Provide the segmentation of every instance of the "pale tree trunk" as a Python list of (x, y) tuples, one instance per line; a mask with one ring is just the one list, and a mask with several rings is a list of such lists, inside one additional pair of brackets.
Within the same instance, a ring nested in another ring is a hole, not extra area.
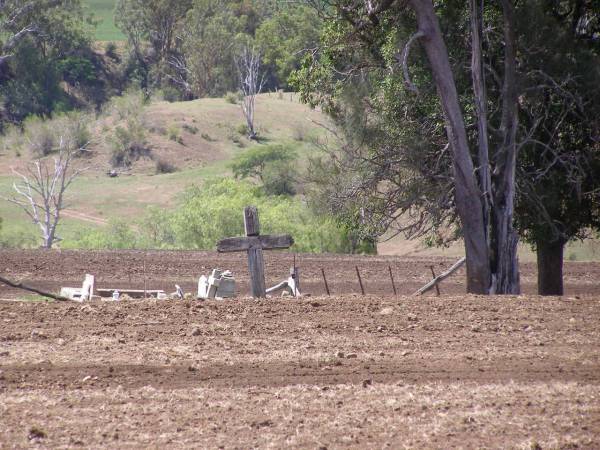
[(489, 152), (488, 118), (487, 115), (487, 95), (484, 74), (482, 40), (483, 18), (482, 10), (483, 4), (483, 0), (471, 0), (471, 25), (472, 51), (471, 68), (475, 107), (478, 129), (478, 165), (477, 172), (479, 176), (479, 183), (482, 194), (483, 210), (485, 225), (485, 231), (489, 247), (489, 239), (490, 213), (492, 201), (492, 188), (490, 171)]
[(504, 61), (504, 78), (502, 90), (502, 114), (500, 128), (502, 142), (500, 147), (496, 153), (494, 162), (492, 219), (491, 242), (491, 265), (492, 279), (491, 292), (501, 294), (520, 294), (519, 268), (517, 250), (518, 236), (513, 227), (513, 222), (515, 187), (516, 157), (517, 152), (516, 137), (518, 122), (516, 74), (516, 41), (514, 29), (514, 12), (511, 0), (502, 0), (505, 48)]
[(248, 135), (249, 139), (257, 139), (257, 135), (254, 126), (254, 119), (256, 96), (261, 92), (264, 82), (264, 74), (260, 76), (261, 60), (261, 53), (254, 48), (245, 47), (240, 58), (236, 59), (240, 80), (240, 87), (244, 96), (242, 103), (242, 110), (247, 123)]
[(536, 242), (537, 250), (538, 284), (538, 291), (539, 295), (551, 295), (560, 296), (564, 294), (563, 285), (563, 255), (565, 242), (562, 240), (557, 240), (550, 242)]
[(458, 99), (455, 82), (450, 64), (447, 50), (431, 0), (411, 0), (412, 8), (416, 14), (421, 41), (426, 52), (441, 101), (445, 117), (446, 130), (453, 154), (453, 161), (455, 185), (455, 199), (458, 212), (462, 225), (465, 246), (467, 273), (467, 289), (468, 293), (488, 294), (490, 285), (490, 268), (482, 194), (478, 186), (470, 153), (463, 116)]

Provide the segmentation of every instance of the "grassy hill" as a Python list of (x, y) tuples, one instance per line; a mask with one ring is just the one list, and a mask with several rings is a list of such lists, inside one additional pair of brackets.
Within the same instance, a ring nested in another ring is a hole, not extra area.
[(114, 9), (116, 4), (116, 0), (84, 0), (83, 2), (94, 15), (97, 19), (101, 20), (96, 29), (96, 39), (99, 41), (120, 41), (125, 39), (125, 36), (117, 28), (114, 23)]
[[(293, 95), (287, 94), (281, 98), (274, 94), (263, 94), (257, 99), (256, 124), (262, 140), (258, 143), (249, 140), (240, 133), (244, 120), (239, 106), (219, 98), (173, 103), (161, 101), (153, 103), (146, 108), (147, 137), (152, 151), (152, 158), (142, 158), (128, 171), (115, 178), (108, 177), (110, 150), (109, 138), (113, 133), (116, 124), (109, 118), (97, 120), (92, 156), (81, 162), (88, 168), (67, 192), (68, 207), (60, 226), (60, 235), (67, 239), (84, 228), (105, 226), (110, 219), (120, 219), (133, 222), (142, 215), (148, 206), (153, 205), (168, 209), (174, 206), (179, 195), (190, 185), (199, 184), (208, 179), (229, 174), (228, 164), (235, 155), (253, 146), (269, 144), (293, 145), (304, 160), (315, 148), (307, 141), (324, 133), (324, 129), (314, 123), (327, 120), (322, 114), (299, 103)], [(3, 219), (3, 233), (13, 234), (20, 232), (31, 234), (37, 232), (24, 213), (14, 205), (0, 199), (0, 215)], [(14, 151), (7, 149), (0, 156), (0, 196), (11, 194), (14, 177), (10, 168), (21, 166), (29, 160), (26, 155), (17, 156)], [(177, 168), (175, 173), (156, 174), (156, 160), (166, 161)]]
[[(199, 184), (209, 179), (230, 174), (228, 164), (234, 156), (254, 146), (269, 144), (293, 145), (301, 156), (300, 165), (316, 150), (310, 142), (316, 138), (324, 138), (325, 130), (317, 124), (328, 120), (322, 114), (299, 103), (295, 95), (285, 94), (282, 98), (274, 94), (262, 94), (257, 101), (256, 125), (264, 141), (260, 143), (250, 141), (240, 133), (244, 120), (239, 106), (218, 98), (172, 103), (161, 101), (152, 103), (145, 110), (148, 141), (152, 150), (153, 159), (140, 159), (130, 170), (116, 178), (108, 177), (110, 150), (109, 137), (113, 134), (116, 124), (109, 118), (100, 118), (96, 125), (92, 155), (83, 162), (89, 168), (74, 184), (67, 194), (68, 209), (64, 212), (59, 234), (68, 240), (82, 231), (106, 226), (111, 219), (119, 219), (132, 223), (142, 217), (147, 207), (153, 205), (168, 210), (175, 206), (181, 193), (190, 185)], [(379, 249), (380, 254), (460, 257), (463, 252), (462, 244), (457, 243), (447, 249), (425, 248), (417, 241), (408, 241), (400, 237), (381, 243)], [(0, 216), (3, 220), (3, 234), (29, 240), (24, 243), (35, 244), (30, 238), (39, 232), (19, 208), (0, 199)], [(9, 168), (22, 166), (28, 159), (25, 155), (19, 156), (7, 148), (0, 156), (0, 196), (11, 193), (14, 178)], [(600, 260), (600, 242), (592, 240), (570, 244), (565, 252), (565, 258), (573, 260)], [(156, 162), (160, 159), (178, 168), (174, 173), (156, 174)], [(523, 245), (520, 252), (522, 261), (531, 261), (536, 258), (528, 246)]]

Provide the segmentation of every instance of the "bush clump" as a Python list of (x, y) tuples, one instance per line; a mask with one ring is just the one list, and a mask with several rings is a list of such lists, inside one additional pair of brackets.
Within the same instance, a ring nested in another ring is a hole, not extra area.
[(167, 132), (167, 136), (169, 140), (176, 142), (183, 145), (183, 138), (181, 134), (181, 130), (176, 124), (172, 124), (168, 127)]
[(293, 148), (282, 145), (267, 145), (255, 147), (236, 156), (230, 165), (235, 177), (240, 179), (251, 178), (258, 180), (261, 184), (266, 194), (271, 195), (295, 195), (298, 174), (295, 168), (294, 162), (297, 158), (297, 154)]
[(177, 170), (176, 166), (166, 160), (162, 158), (160, 158), (156, 160), (156, 174), (166, 174), (176, 172)]

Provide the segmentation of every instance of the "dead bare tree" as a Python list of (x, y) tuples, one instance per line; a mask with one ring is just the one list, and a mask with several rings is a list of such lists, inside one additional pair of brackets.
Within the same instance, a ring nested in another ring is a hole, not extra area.
[(261, 55), (260, 51), (253, 47), (246, 46), (243, 49), (239, 58), (236, 58), (236, 63), (238, 70), (240, 82), (240, 87), (243, 94), (243, 98), (241, 106), (247, 124), (248, 132), (249, 139), (257, 139), (257, 135), (254, 128), (254, 118), (256, 97), (261, 91), (264, 84), (264, 74), (260, 75), (261, 63)]
[(64, 194), (71, 184), (84, 169), (76, 169), (72, 166), (75, 155), (85, 148), (74, 148), (69, 139), (61, 136), (59, 140), (56, 156), (36, 159), (27, 165), (25, 170), (21, 172), (12, 167), (12, 172), (20, 179), (12, 184), (16, 193), (11, 197), (1, 197), (4, 199), (20, 207), (40, 229), (43, 248), (50, 249), (54, 243), (60, 240), (56, 233), (57, 226), (59, 222), (61, 211), (65, 209)]

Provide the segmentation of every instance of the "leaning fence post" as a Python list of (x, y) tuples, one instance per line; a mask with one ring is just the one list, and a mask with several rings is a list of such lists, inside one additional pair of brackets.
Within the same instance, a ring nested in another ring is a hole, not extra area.
[(396, 289), (394, 280), (391, 267), (392, 266), (388, 266), (389, 273), (393, 290), (395, 296), (397, 295), (397, 291)]
[(363, 285), (359, 270), (357, 266), (355, 266), (356, 271), (359, 283), (363, 297), (365, 295), (365, 291)]
[[(436, 279), (436, 274), (435, 274), (433, 266), (430, 266), (431, 274), (432, 272), (433, 279)], [(438, 284), (435, 284), (436, 292), (437, 292), (437, 296), (440, 296), (440, 289)]]
[(326, 279), (325, 272), (323, 268), (321, 268), (321, 271), (324, 282), (325, 287), (327, 295), (330, 296), (330, 292), (328, 284)]

